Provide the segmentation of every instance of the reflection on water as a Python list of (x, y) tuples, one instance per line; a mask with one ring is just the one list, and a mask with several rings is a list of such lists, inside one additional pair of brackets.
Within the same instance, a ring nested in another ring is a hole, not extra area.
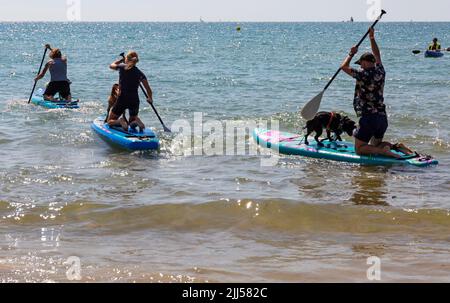
[[(129, 33), (147, 32), (146, 36), (133, 42), (142, 59), (142, 67), (153, 79), (159, 113), (168, 125), (180, 119), (187, 119), (192, 127), (193, 112), (202, 111), (207, 120), (278, 120), (284, 131), (298, 131), (306, 123), (298, 117), (299, 106), (311, 97), (334, 70), (328, 63), (339, 61), (349, 41), (335, 37), (349, 36), (347, 24), (250, 24), (245, 36), (238, 35), (225, 24), (120, 24), (0, 23), (0, 44), (7, 42), (13, 56), (15, 76), (0, 72), (0, 118), (3, 122), (0, 131), (0, 281), (67, 281), (65, 261), (71, 256), (81, 257), (83, 281), (144, 281), (278, 282), (366, 280), (366, 262), (363, 257), (374, 255), (398, 262), (389, 268), (392, 278), (409, 280), (412, 273), (418, 281), (449, 281), (450, 261), (450, 216), (448, 211), (450, 139), (445, 127), (450, 121), (439, 102), (449, 95), (448, 76), (450, 60), (433, 61), (404, 55), (407, 48), (420, 40), (426, 41), (430, 31), (448, 33), (449, 23), (434, 23), (426, 31), (421, 24), (383, 24), (384, 45), (389, 51), (389, 98), (391, 128), (387, 140), (404, 142), (423, 152), (435, 155), (443, 164), (430, 169), (402, 168), (381, 169), (299, 157), (281, 157), (279, 166), (262, 168), (260, 158), (254, 157), (182, 157), (177, 134), (164, 135), (158, 120), (150, 107), (142, 106), (142, 120), (161, 137), (161, 151), (152, 153), (130, 153), (112, 148), (89, 129), (91, 121), (104, 113), (109, 89), (118, 76), (106, 68), (116, 53), (111, 53), (109, 41), (115, 37), (116, 49), (128, 49), (130, 41), (121, 39), (124, 30)], [(75, 111), (49, 110), (29, 105), (23, 88), (39, 61), (41, 40), (50, 40), (62, 46), (74, 61), (84, 61), (84, 65), (70, 65), (74, 91), (82, 99), (83, 107)], [(355, 83), (341, 78), (324, 105), (323, 110), (342, 110), (354, 116), (349, 96)], [(309, 47), (317, 41), (317, 32), (322, 32), (325, 40), (334, 41), (319, 49)], [(0, 66), (9, 68), (11, 57), (2, 56)], [(86, 77), (85, 64), (90, 66), (93, 77)], [(354, 32), (364, 31), (366, 25), (358, 24)], [(271, 79), (271, 90), (267, 90), (266, 79)], [(411, 101), (406, 108), (403, 101), (409, 97)], [(411, 73), (401, 70), (407, 64)], [(430, 100), (424, 109), (422, 100)], [(389, 278), (387, 270), (382, 280)]]
[(388, 193), (385, 180), (388, 169), (386, 168), (381, 168), (361, 167), (360, 172), (354, 175), (352, 179), (352, 185), (356, 191), (351, 195), (350, 201), (357, 205), (366, 205), (389, 206), (387, 199)]

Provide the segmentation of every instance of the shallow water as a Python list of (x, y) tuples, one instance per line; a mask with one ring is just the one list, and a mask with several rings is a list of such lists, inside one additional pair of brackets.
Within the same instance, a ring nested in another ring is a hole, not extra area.
[[(150, 108), (143, 105), (142, 119), (162, 137), (162, 151), (149, 153), (132, 153), (115, 149), (98, 139), (90, 129), (90, 122), (105, 111), (107, 94), (118, 75), (106, 68), (123, 50), (136, 49), (141, 57), (140, 68), (148, 74), (155, 93), (156, 106), (168, 126), (178, 119), (193, 120), (194, 112), (203, 112), (205, 119), (255, 121), (259, 119), (278, 119), (283, 130), (297, 133), (304, 123), (297, 115), (299, 108), (325, 85), (351, 46), (365, 30), (367, 24), (329, 23), (244, 23), (241, 33), (235, 32), (235, 24), (155, 23), (0, 23), (0, 44), (9, 46), (0, 51), (0, 156), (0, 281), (67, 281), (65, 261), (71, 256), (80, 257), (83, 281), (193, 282), (366, 281), (367, 257), (376, 255), (382, 259), (382, 281), (450, 281), (450, 209), (449, 149), (450, 55), (440, 59), (428, 59), (410, 54), (412, 49), (424, 49), (431, 36), (439, 36), (444, 44), (450, 40), (448, 23), (380, 23), (379, 41), (388, 75), (386, 93), (390, 122), (387, 140), (404, 142), (439, 159), (441, 165), (424, 169), (405, 167), (368, 167), (293, 157), (281, 157), (275, 167), (261, 167), (261, 156), (180, 156), (179, 137), (165, 134)], [(82, 109), (70, 111), (45, 109), (26, 104), (34, 74), (43, 53), (40, 45), (47, 42), (62, 48), (69, 56), (72, 90), (81, 100)], [(352, 108), (353, 81), (341, 74), (323, 99), (323, 110), (342, 110), (355, 120)]]

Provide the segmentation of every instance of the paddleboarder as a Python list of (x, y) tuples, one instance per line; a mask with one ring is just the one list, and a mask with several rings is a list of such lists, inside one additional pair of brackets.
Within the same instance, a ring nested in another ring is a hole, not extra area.
[(433, 51), (440, 51), (441, 49), (441, 45), (438, 40), (438, 38), (434, 38), (432, 43), (429, 45), (428, 50)]
[(388, 122), (386, 110), (386, 106), (384, 103), (384, 90), (386, 73), (382, 63), (380, 50), (375, 39), (375, 31), (370, 27), (369, 34), (371, 44), (372, 52), (364, 53), (356, 63), (361, 66), (360, 70), (355, 69), (350, 67), (350, 63), (353, 57), (357, 54), (358, 50), (357, 46), (352, 47), (349, 54), (341, 66), (342, 70), (356, 80), (356, 84), (354, 100), (354, 108), (358, 117), (360, 118), (358, 127), (354, 134), (356, 153), (360, 155), (382, 155), (395, 158), (401, 158), (401, 156), (391, 151), (393, 149), (398, 150), (408, 155), (415, 153), (402, 144), (392, 144), (388, 142), (383, 142), (384, 136), (388, 128)]
[(50, 101), (56, 101), (54, 96), (58, 93), (61, 98), (67, 101), (71, 101), (72, 100), (70, 88), (70, 82), (67, 76), (67, 57), (62, 55), (60, 49), (56, 48), (52, 49), (48, 43), (45, 47), (50, 50), (50, 59), (45, 66), (43, 70), (35, 79), (35, 83), (39, 80), (43, 78), (49, 70), (51, 75), (51, 80), (46, 89), (44, 93), (44, 99)]
[(146, 90), (147, 102), (151, 105), (153, 104), (152, 91), (146, 76), (136, 66), (139, 61), (138, 53), (131, 51), (126, 55), (124, 60), (120, 60), (113, 62), (110, 66), (111, 69), (119, 71), (120, 76), (119, 85), (120, 93), (117, 101), (110, 111), (108, 119), (108, 124), (111, 126), (121, 125), (125, 132), (128, 130), (128, 125), (122, 120), (120, 118), (124, 113), (127, 108), (129, 111), (129, 120), (130, 126), (134, 128), (138, 126), (141, 131), (145, 130), (145, 126), (138, 116), (140, 103), (138, 92), (141, 82)]

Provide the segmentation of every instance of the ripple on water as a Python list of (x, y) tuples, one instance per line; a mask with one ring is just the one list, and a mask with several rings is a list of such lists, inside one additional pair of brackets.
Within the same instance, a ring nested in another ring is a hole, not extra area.
[[(365, 254), (383, 254), (387, 260), (402, 259), (393, 270), (391, 277), (409, 279), (412, 271), (421, 270), (421, 281), (430, 281), (430, 275), (448, 278), (448, 214), (450, 134), (447, 129), (450, 117), (446, 109), (449, 92), (449, 60), (429, 60), (404, 54), (419, 41), (428, 41), (430, 32), (438, 32), (445, 39), (449, 29), (446, 23), (422, 24), (383, 24), (383, 44), (388, 75), (385, 94), (391, 120), (386, 140), (404, 142), (421, 152), (435, 155), (442, 165), (428, 169), (406, 168), (371, 168), (296, 157), (282, 157), (275, 167), (261, 167), (260, 157), (191, 157), (190, 149), (180, 144), (189, 137), (164, 134), (151, 108), (143, 103), (140, 114), (147, 125), (155, 129), (161, 137), (161, 151), (152, 153), (128, 152), (110, 147), (89, 130), (91, 121), (105, 112), (107, 96), (118, 75), (108, 70), (109, 58), (117, 56), (109, 49), (128, 49), (130, 40), (123, 33), (137, 33), (143, 39), (133, 40), (141, 58), (140, 67), (151, 77), (157, 109), (168, 126), (179, 119), (184, 119), (193, 126), (193, 112), (203, 111), (206, 120), (279, 120), (282, 130), (298, 133), (306, 123), (297, 114), (303, 103), (316, 94), (335, 70), (329, 62), (339, 62), (351, 38), (349, 24), (248, 24), (243, 32), (236, 34), (235, 26), (220, 24), (9, 23), (0, 25), (3, 31), (0, 42), (7, 41), (15, 63), (11, 65), (11, 57), (0, 57), (1, 122), (0, 215), (0, 281), (65, 281), (64, 256), (81, 255), (85, 273), (82, 281), (227, 281), (232, 280), (295, 281), (307, 277), (312, 281), (325, 277), (355, 277), (365, 272)], [(74, 61), (87, 63), (69, 65), (74, 93), (82, 99), (79, 110), (49, 110), (28, 104), (24, 84), (29, 83), (42, 54), (39, 40), (50, 35)], [(354, 80), (341, 76), (324, 98), (323, 110), (343, 111), (355, 120), (352, 104)], [(41, 239), (42, 231), (61, 231), (58, 248), (46, 247)], [(327, 41), (335, 42), (324, 46), (317, 40), (317, 32)], [(91, 67), (93, 77), (86, 77), (86, 65)], [(363, 32), (365, 24), (353, 24)]]

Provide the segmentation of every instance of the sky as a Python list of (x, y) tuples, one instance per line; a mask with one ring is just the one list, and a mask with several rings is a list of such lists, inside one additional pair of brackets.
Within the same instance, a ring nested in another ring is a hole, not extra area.
[(348, 20), (352, 16), (358, 21), (367, 21), (380, 6), (389, 12), (383, 21), (450, 21), (450, 0), (311, 0), (148, 0), (37, 0), (0, 0), (0, 21), (150, 21), (199, 21), (201, 17), (205, 22), (212, 21), (338, 21)]

